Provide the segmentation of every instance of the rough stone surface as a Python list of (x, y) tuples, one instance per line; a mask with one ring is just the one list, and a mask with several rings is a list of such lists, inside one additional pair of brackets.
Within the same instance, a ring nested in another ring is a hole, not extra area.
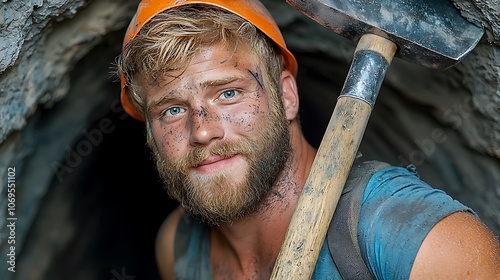
[[(84, 100), (71, 104), (74, 108), (72, 112), (73, 116), (61, 116), (69, 120), (61, 130), (53, 130), (58, 127), (56, 122), (49, 124), (45, 131), (36, 129), (40, 124), (34, 114), (43, 109), (48, 109), (59, 103), (69, 91), (70, 72), (77, 62), (84, 56), (110, 32), (122, 29), (129, 21), (137, 4), (133, 1), (4, 1), (0, 6), (0, 140), (0, 182), (0, 224), (2, 229), (6, 229), (7, 202), (7, 175), (8, 167), (14, 167), (16, 171), (16, 216), (21, 217), (16, 227), (16, 251), (18, 255), (22, 250), (30, 228), (39, 211), (40, 204), (56, 174), (52, 169), (51, 164), (63, 158), (68, 151), (64, 149), (82, 134), (81, 128), (87, 121), (99, 99)], [(8, 232), (2, 230), (0, 238), (1, 260), (6, 264), (7, 241)], [(5, 269), (0, 272), (0, 279), (7, 279), (15, 275)], [(43, 143), (59, 144), (51, 146)]]
[[(26, 125), (26, 121), (33, 113), (39, 105), (51, 106), (62, 98), (68, 91), (68, 72), (78, 60), (108, 32), (124, 26), (130, 17), (135, 1), (68, 1), (10, 1), (1, 5), (2, 27), (0, 31), (0, 73), (0, 104), (4, 105), (0, 107), (0, 143), (12, 132), (20, 130)], [(86, 4), (90, 5), (83, 9)]]

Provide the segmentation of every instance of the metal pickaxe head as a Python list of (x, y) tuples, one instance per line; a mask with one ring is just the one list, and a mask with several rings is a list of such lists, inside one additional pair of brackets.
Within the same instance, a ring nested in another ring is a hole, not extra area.
[(336, 33), (351, 40), (356, 41), (363, 35), (369, 33), (384, 37), (395, 43), (398, 48), (395, 56), (405, 60), (435, 69), (446, 69), (456, 64), (475, 47), (483, 35), (483, 28), (477, 26), (466, 20), (453, 5), (451, 0), (382, 0), (378, 1), (370, 0), (363, 1), (359, 0), (286, 0), (289, 4), (320, 24), (332, 30)]

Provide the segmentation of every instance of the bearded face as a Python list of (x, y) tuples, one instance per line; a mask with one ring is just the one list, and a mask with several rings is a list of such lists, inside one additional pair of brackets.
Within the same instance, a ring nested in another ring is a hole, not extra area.
[[(151, 149), (159, 173), (170, 196), (175, 199), (190, 212), (198, 217), (208, 225), (213, 225), (223, 222), (235, 221), (247, 216), (256, 210), (270, 192), (278, 176), (285, 166), (287, 160), (291, 150), (288, 125), (284, 112), (283, 106), (280, 100), (273, 100), (275, 106), (269, 106), (274, 109), (260, 131), (253, 131), (253, 137), (243, 138), (236, 141), (221, 141), (209, 146), (197, 146), (190, 148), (183, 157), (176, 160), (166, 156), (162, 156), (153, 138), (152, 133), (148, 132), (148, 145)], [(193, 168), (199, 165), (206, 159), (214, 156), (223, 157), (230, 157), (237, 154), (242, 155), (247, 162), (248, 167), (242, 180), (234, 180), (228, 171), (224, 171), (213, 174), (202, 174), (191, 171)]]

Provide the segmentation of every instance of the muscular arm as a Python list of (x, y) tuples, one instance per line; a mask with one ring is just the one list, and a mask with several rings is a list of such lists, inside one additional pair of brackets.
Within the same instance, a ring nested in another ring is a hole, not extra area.
[(500, 244), (490, 230), (481, 222), (471, 214), (467, 212), (457, 212), (445, 218), (435, 225), (424, 240), (418, 252), (410, 274), (410, 280), (423, 279), (500, 279)]
[(174, 244), (175, 234), (179, 220), (183, 214), (183, 210), (180, 208), (178, 208), (169, 215), (160, 228), (157, 235), (155, 248), (156, 258), (157, 265), (162, 279), (174, 279)]

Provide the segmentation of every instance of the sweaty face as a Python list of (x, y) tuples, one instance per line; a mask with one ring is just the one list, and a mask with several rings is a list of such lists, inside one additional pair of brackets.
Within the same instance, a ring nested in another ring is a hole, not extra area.
[(169, 194), (193, 214), (197, 215), (209, 225), (237, 220), (249, 215), (260, 206), (272, 188), (279, 174), (283, 170), (290, 152), (288, 125), (281, 100), (265, 82), (256, 58), (243, 48), (229, 49), (221, 45), (203, 48), (194, 57), (190, 65), (175, 78), (166, 78), (157, 83), (149, 83), (144, 89), (147, 104), (148, 120), (148, 144), (152, 150), (159, 173)]

